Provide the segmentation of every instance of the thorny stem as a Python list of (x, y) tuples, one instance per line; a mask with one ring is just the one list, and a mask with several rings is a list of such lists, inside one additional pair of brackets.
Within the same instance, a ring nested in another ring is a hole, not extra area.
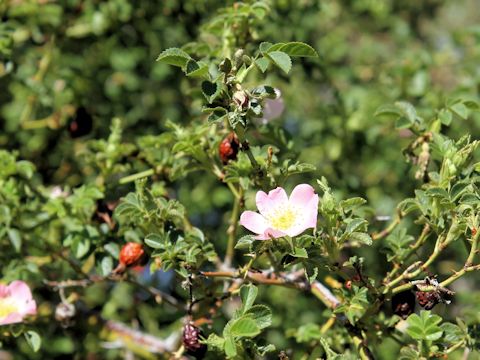
[(155, 170), (153, 168), (147, 170), (130, 175), (123, 177), (119, 180), (120, 185), (121, 184), (124, 184), (132, 182), (143, 178), (151, 176), (155, 174)]
[(209, 272), (201, 272), (202, 275), (206, 277), (214, 277), (247, 280), (257, 284), (281, 286), (295, 289), (303, 291), (308, 291), (314, 295), (328, 307), (332, 309), (338, 306), (340, 302), (324, 285), (317, 281), (314, 282), (309, 286), (305, 280), (303, 272), (297, 274), (283, 273), (277, 275), (273, 273), (264, 271), (262, 272), (247, 271), (244, 277), (239, 271), (211, 271)]
[[(427, 239), (430, 232), (430, 226), (426, 223), (422, 231), (422, 232), (415, 243), (411, 246), (407, 252), (403, 261), (405, 262), (414, 252), (420, 247), (424, 244)], [(400, 264), (396, 264), (396, 265), (385, 278), (384, 283), (388, 283), (390, 280), (402, 267)], [(411, 264), (409, 267), (410, 268)]]
[[(443, 236), (438, 236), (434, 251), (427, 260), (427, 261), (416, 270), (412, 272), (405, 271), (404, 273), (388, 283), (385, 288), (383, 293), (385, 294), (389, 292), (392, 287), (402, 281), (411, 279), (419, 275), (420, 273), (425, 271), (436, 259), (440, 254), (448, 245), (454, 239), (451, 237), (444, 241), (445, 237)], [(411, 288), (414, 286), (408, 283), (407, 284), (401, 285), (393, 289), (392, 292), (394, 294)]]

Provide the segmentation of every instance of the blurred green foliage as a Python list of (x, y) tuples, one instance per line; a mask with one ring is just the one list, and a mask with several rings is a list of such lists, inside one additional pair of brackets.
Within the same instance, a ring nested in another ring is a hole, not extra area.
[[(2, 338), (5, 349), (15, 349), (15, 358), (119, 358), (125, 350), (114, 345), (119, 335), (103, 324), (104, 319), (121, 321), (164, 339), (180, 328), (184, 311), (163, 303), (160, 307), (132, 283), (99, 283), (71, 293), (71, 300), (88, 315), (66, 330), (51, 320), (60, 297), (41, 281), (77, 278), (79, 272), (106, 275), (113, 270), (122, 241), (142, 241), (150, 233), (157, 233), (146, 241), (166, 269), (175, 269), (183, 280), (189, 276), (179, 264), (199, 267), (225, 252), (229, 217), (234, 199), (228, 187), (213, 176), (204, 176), (205, 164), (220, 164), (216, 148), (226, 132), (207, 125), (199, 80), (186, 77), (179, 69), (154, 60), (165, 49), (182, 46), (186, 52), (212, 61), (221, 56), (233, 56), (223, 47), (242, 48), (250, 55), (264, 40), (273, 43), (299, 41), (309, 44), (319, 53), (319, 59), (296, 59), (289, 76), (279, 69), (246, 77), (245, 89), (265, 83), (280, 89), (287, 108), (281, 118), (255, 128), (249, 139), (261, 167), (266, 166), (267, 143), (273, 147), (272, 159), (281, 185), (290, 188), (301, 182), (315, 184), (315, 180), (325, 176), (336, 198), (364, 197), (369, 204), (358, 212), (370, 222), (370, 234), (386, 226), (381, 216), (394, 216), (399, 201), (417, 196), (426, 208), (421, 210), (440, 233), (448, 223), (451, 208), (440, 214), (429, 214), (429, 202), (442, 201), (457, 205), (461, 202), (454, 194), (413, 192), (424, 183), (421, 163), (408, 164), (408, 145), (427, 128), (457, 139), (465, 133), (475, 135), (480, 128), (480, 116), (476, 110), (480, 87), (480, 17), (476, 0), (401, 0), (277, 0), (251, 11), (246, 32), (239, 34), (244, 22), (222, 9), (224, 0), (188, 1), (67, 0), (63, 1), (7, 0), (0, 2), (0, 148), (0, 231), (0, 274), (3, 282), (20, 278), (36, 284), (33, 289), (41, 310), (35, 326), (42, 334), (41, 352), (33, 354), (24, 339)], [(309, 296), (295, 296), (294, 290), (274, 287), (260, 291), (259, 300), (273, 308), (272, 325), (261, 335), (278, 350), (291, 349), (294, 355), (311, 352), (311, 359), (347, 349), (346, 358), (355, 358), (345, 329), (338, 329), (326, 343), (319, 329), (331, 314)], [(411, 219), (382, 243), (356, 250), (364, 259), (363, 268), (374, 278), (388, 269), (387, 260), (400, 264), (408, 256), (404, 251), (422, 229), (407, 233)], [(459, 294), (453, 311), (441, 315), (454, 323), (456, 315), (466, 319), (471, 349), (479, 346), (474, 334), (480, 318), (473, 273), (454, 283)], [(226, 165), (227, 180), (238, 181), (247, 189), (246, 208), (254, 208), (253, 198), (261, 183), (248, 175), (253, 171), (248, 156), (241, 152), (235, 165)], [(434, 273), (447, 277), (462, 265), (468, 250), (458, 241), (439, 261)], [(470, 146), (467, 140), (454, 143), (438, 136), (432, 143), (432, 156), (440, 165), (450, 155)], [(160, 273), (148, 281), (177, 298), (189, 298), (181, 283), (173, 281), (171, 273)], [(356, 304), (368, 303), (363, 287), (343, 308), (352, 323), (364, 315)], [(97, 206), (116, 203), (122, 197), (126, 197), (114, 214), (120, 228), (113, 231)], [(381, 359), (397, 359), (401, 345), (389, 340), (380, 344), (375, 353)], [(234, 316), (230, 308), (211, 326), (218, 335)], [(339, 209), (334, 218), (340, 222), (358, 216)], [(453, 334), (457, 329), (447, 322), (434, 327)], [(345, 261), (355, 253), (347, 248), (340, 258)], [(434, 342), (411, 331), (414, 340)], [(319, 280), (331, 275), (320, 269)], [(331, 210), (346, 207), (335, 202)], [(422, 313), (421, 318), (428, 322), (430, 314)], [(469, 168), (465, 178), (475, 177)], [(363, 222), (358, 233), (366, 234)], [(347, 230), (338, 226), (339, 235)]]

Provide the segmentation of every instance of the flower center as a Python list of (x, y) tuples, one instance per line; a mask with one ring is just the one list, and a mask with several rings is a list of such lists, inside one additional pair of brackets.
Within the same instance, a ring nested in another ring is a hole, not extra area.
[(276, 210), (271, 214), (267, 218), (268, 221), (273, 229), (275, 229), (283, 231), (288, 229), (292, 227), (296, 223), (298, 216), (298, 211), (296, 211), (289, 206), (285, 206), (287, 207), (282, 207)]
[(12, 313), (14, 313), (18, 311), (18, 309), (16, 305), (12, 299), (10, 298), (0, 298), (0, 319), (4, 318)]

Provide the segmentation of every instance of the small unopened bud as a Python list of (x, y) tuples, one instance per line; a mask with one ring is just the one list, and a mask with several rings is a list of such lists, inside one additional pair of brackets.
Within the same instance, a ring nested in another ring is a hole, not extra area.
[(66, 302), (61, 302), (56, 306), (55, 313), (55, 318), (57, 321), (62, 323), (62, 326), (67, 327), (71, 325), (72, 325), (73, 319), (76, 314), (76, 310), (74, 305), (70, 303)]
[(249, 102), (249, 98), (246, 92), (244, 91), (238, 91), (233, 94), (233, 100), (237, 106), (241, 108), (241, 109), (245, 109), (248, 108)]

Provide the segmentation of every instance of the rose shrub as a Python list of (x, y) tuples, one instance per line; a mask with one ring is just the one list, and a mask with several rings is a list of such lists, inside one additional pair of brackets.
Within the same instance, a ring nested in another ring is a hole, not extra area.
[(480, 202), (479, 117), (480, 50), (477, 3), (471, 0), (386, 1), (368, 0), (244, 1), (167, 1), (86, 0), (54, 1), (8, 0), (0, 3), (0, 312), (0, 358), (29, 359), (83, 358), (94, 359), (141, 358), (150, 359), (383, 359), (478, 358), (480, 313), (478, 295)]

